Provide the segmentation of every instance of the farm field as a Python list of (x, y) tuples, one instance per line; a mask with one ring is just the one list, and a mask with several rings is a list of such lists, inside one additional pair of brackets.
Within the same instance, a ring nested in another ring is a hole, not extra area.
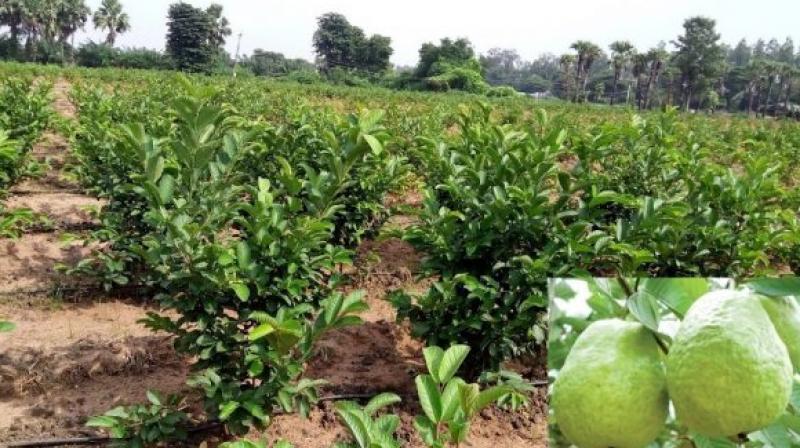
[[(14, 323), (15, 329), (0, 336), (0, 441), (102, 434), (84, 422), (117, 406), (146, 402), (148, 389), (186, 396), (185, 406), (163, 405), (164, 412), (180, 411), (192, 425), (215, 423), (187, 444), (222, 440), (220, 421), (230, 433), (287, 441), (299, 447), (325, 447), (352, 438), (331, 396), (359, 400), (388, 391), (403, 399), (390, 407), (399, 418), (396, 435), (402, 446), (425, 447), (415, 416), (429, 413), (428, 399), (418, 397), (420, 377), (430, 370), (430, 347), (466, 346), (458, 376), (498, 395), (474, 415), (463, 447), (547, 446), (546, 386), (547, 278), (554, 276), (764, 276), (797, 274), (800, 269), (800, 196), (797, 191), (800, 125), (793, 121), (683, 114), (673, 111), (637, 113), (621, 108), (534, 101), (525, 97), (488, 99), (466, 94), (401, 93), (375, 88), (352, 88), (125, 70), (81, 70), (0, 64), (0, 155), (0, 320)], [(300, 378), (325, 380), (316, 392)]]

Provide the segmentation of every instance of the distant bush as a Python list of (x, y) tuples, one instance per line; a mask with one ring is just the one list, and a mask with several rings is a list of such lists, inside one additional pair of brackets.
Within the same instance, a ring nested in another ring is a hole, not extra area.
[(498, 86), (496, 87), (490, 87), (486, 94), (489, 97), (512, 97), (517, 95), (518, 93), (513, 87), (507, 86)]
[(370, 86), (371, 84), (370, 80), (362, 74), (356, 71), (339, 67), (337, 67), (327, 71), (325, 75), (326, 80), (332, 84), (341, 85), (363, 87)]
[(144, 48), (138, 48), (118, 49), (105, 44), (101, 44), (90, 42), (78, 48), (75, 55), (75, 61), (77, 65), (96, 68), (101, 67), (114, 67), (140, 69), (168, 69), (172, 67), (171, 59), (166, 55), (158, 51)]
[(480, 94), (485, 93), (489, 90), (489, 86), (484, 79), (480, 72), (466, 67), (443, 67), (443, 72), (438, 75), (426, 78), (425, 83), (430, 90), (441, 91), (445, 91), (455, 89)]
[(298, 71), (292, 72), (285, 76), (285, 79), (289, 80), (303, 84), (313, 84), (317, 83), (322, 82), (322, 78), (317, 72), (308, 70), (302, 70)]
[(13, 39), (9, 36), (4, 35), (0, 35), (0, 59), (5, 60), (19, 60), (22, 50), (21, 46), (20, 46), (18, 41)]

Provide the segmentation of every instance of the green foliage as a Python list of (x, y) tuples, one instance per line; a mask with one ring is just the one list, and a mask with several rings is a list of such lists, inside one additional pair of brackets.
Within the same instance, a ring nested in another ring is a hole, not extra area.
[(296, 72), (315, 73), (315, 66), (311, 63), (302, 59), (288, 59), (281, 53), (256, 49), (251, 56), (245, 57), (241, 64), (244, 67), (250, 70), (254, 75), (271, 77), (286, 76)]
[(564, 139), (556, 133), (536, 143), (524, 134), (490, 123), (488, 111), (464, 112), (459, 119), (460, 135), (450, 143), (424, 139), (419, 150), (429, 177), (420, 222), (406, 230), (404, 238), (426, 254), (424, 269), (441, 277), (423, 296), (414, 298), (402, 293), (394, 294), (392, 301), (398, 309), (398, 319), (411, 319), (413, 333), (431, 344), (467, 343), (472, 349), (469, 374), (473, 376), (486, 369), (495, 370), (503, 360), (532, 353), (537, 342), (543, 339), (545, 301), (543, 280), (550, 268), (552, 219), (558, 212), (558, 203), (548, 203), (550, 185), (557, 180), (554, 157)]
[(355, 443), (338, 443), (336, 448), (399, 448), (400, 444), (395, 439), (395, 434), (400, 422), (399, 416), (391, 414), (385, 414), (376, 418), (375, 414), (384, 408), (400, 402), (401, 398), (395, 394), (383, 393), (372, 398), (363, 408), (352, 402), (344, 401), (336, 403), (336, 413), (355, 439)]
[(488, 84), (485, 82), (480, 72), (468, 67), (454, 66), (448, 63), (443, 63), (435, 69), (438, 74), (426, 78), (425, 82), (430, 90), (441, 91), (446, 91), (451, 89), (460, 90), (472, 93), (486, 93), (489, 88)]
[(130, 20), (128, 14), (123, 12), (123, 8), (118, 0), (102, 0), (100, 5), (93, 15), (93, 22), (96, 28), (107, 30), (107, 35), (105, 41), (106, 45), (113, 47), (118, 35), (126, 32), (130, 30)]
[(152, 391), (147, 391), (148, 405), (119, 406), (100, 416), (90, 417), (85, 426), (102, 428), (106, 430), (115, 441), (112, 446), (131, 448), (142, 448), (164, 442), (185, 440), (188, 434), (186, 430), (189, 422), (189, 417), (183, 410), (185, 406), (181, 398), (174, 396), (170, 396), (165, 400), (159, 393)]
[(486, 94), (489, 97), (511, 97), (517, 95), (517, 91), (513, 87), (507, 86), (501, 86), (497, 87), (490, 87)]
[[(419, 400), (424, 413), (416, 418), (414, 425), (426, 445), (433, 448), (442, 448), (451, 444), (458, 446), (467, 439), (472, 418), (484, 408), (493, 404), (511, 405), (513, 409), (528, 403), (527, 394), (533, 387), (517, 375), (506, 373), (487, 376), (486, 380), (497, 380), (497, 385), (481, 390), (479, 384), (469, 384), (455, 375), (467, 357), (470, 347), (463, 345), (454, 345), (446, 350), (433, 346), (423, 349), (428, 373), (415, 378)], [(337, 414), (352, 435), (355, 443), (338, 443), (336, 448), (397, 448), (401, 446), (394, 435), (400, 422), (399, 417), (393, 414), (385, 414), (376, 418), (375, 414), (383, 408), (402, 401), (398, 395), (384, 392), (374, 397), (363, 407), (348, 401), (337, 403)]]
[(458, 446), (465, 441), (469, 433), (471, 420), (484, 408), (512, 395), (519, 399), (524, 399), (524, 395), (512, 387), (510, 383), (494, 386), (481, 390), (478, 384), (469, 384), (455, 375), (467, 357), (469, 346), (455, 345), (445, 350), (435, 346), (429, 347), (424, 350), (425, 361), (429, 374), (416, 377), (417, 391), (424, 414), (417, 417), (414, 424), (422, 439), (427, 446), (434, 448), (442, 448), (451, 443)]
[(46, 82), (36, 83), (32, 78), (22, 77), (3, 79), (0, 83), (0, 129), (4, 130), (9, 138), (18, 142), (21, 147), (21, 156), (25, 156), (50, 123), (53, 113), (50, 104), (52, 100), (50, 93), (51, 85)]
[(313, 37), (313, 44), (318, 58), (323, 66), (323, 72), (329, 76), (334, 69), (345, 70), (351, 70), (368, 74), (379, 74), (387, 70), (390, 66), (390, 58), (393, 52), (390, 38), (379, 35), (374, 35), (367, 37), (361, 28), (350, 24), (348, 20), (342, 14), (334, 13), (325, 13), (317, 19), (318, 28)]
[(0, 332), (9, 332), (13, 331), (16, 327), (14, 323), (6, 321), (0, 321)]
[(114, 67), (138, 69), (151, 69), (160, 70), (172, 68), (172, 62), (168, 57), (159, 51), (142, 48), (117, 49), (107, 44), (101, 44), (90, 42), (79, 47), (75, 54), (76, 62), (80, 66), (97, 68), (102, 67)]
[(175, 3), (170, 6), (168, 14), (168, 28), (166, 50), (173, 61), (176, 68), (183, 71), (196, 72), (209, 72), (216, 49), (212, 44), (211, 40), (214, 29), (214, 22), (207, 12), (199, 8), (194, 7), (186, 3)]
[(684, 34), (678, 37), (675, 44), (678, 49), (674, 57), (675, 64), (680, 71), (685, 84), (682, 92), (684, 104), (688, 108), (692, 101), (692, 96), (704, 91), (708, 86), (716, 80), (723, 67), (724, 56), (722, 48), (718, 43), (720, 36), (715, 30), (715, 20), (703, 17), (691, 17), (684, 22)]

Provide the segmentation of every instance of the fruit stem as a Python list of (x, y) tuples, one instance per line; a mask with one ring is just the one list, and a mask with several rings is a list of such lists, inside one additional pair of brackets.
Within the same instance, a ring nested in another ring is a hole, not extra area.
[(626, 279), (621, 276), (618, 276), (617, 279), (618, 282), (624, 291), (627, 297), (631, 296), (634, 292), (631, 288)]
[(664, 354), (668, 354), (669, 353), (669, 349), (662, 339), (654, 332), (652, 333), (657, 343)]

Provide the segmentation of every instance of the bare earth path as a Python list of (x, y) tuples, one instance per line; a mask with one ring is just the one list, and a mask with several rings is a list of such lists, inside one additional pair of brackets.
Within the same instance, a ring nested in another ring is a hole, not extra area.
[[(52, 160), (52, 172), (43, 178), (20, 184), (7, 204), (48, 213), (56, 231), (26, 234), (18, 240), (0, 240), (0, 317), (17, 323), (15, 332), (0, 335), (0, 446), (7, 441), (96, 435), (82, 425), (88, 416), (100, 414), (117, 405), (144, 402), (148, 388), (168, 393), (189, 392), (185, 382), (189, 374), (188, 363), (175, 353), (167, 336), (154, 334), (136, 322), (150, 309), (139, 301), (114, 296), (80, 303), (64, 302), (45, 294), (45, 300), (28, 300), (33, 294), (2, 295), (4, 290), (48, 290), (69, 280), (53, 270), (54, 263), (77, 261), (89, 251), (78, 244), (63, 246), (60, 235), (92, 223), (85, 207), (99, 207), (101, 202), (74, 191), (76, 186), (65, 180), (61, 168), (68, 157), (68, 144), (62, 136), (48, 134), (36, 148), (36, 156)], [(404, 402), (396, 410), (403, 422), (398, 434), (408, 448), (424, 447), (413, 432), (413, 416), (421, 412), (415, 400), (414, 376), (423, 371), (422, 343), (411, 338), (408, 329), (395, 323), (394, 309), (383, 299), (394, 288), (423, 290), (428, 283), (415, 281), (411, 273), (418, 271), (420, 256), (405, 242), (391, 238), (365, 241), (358, 250), (350, 289), (365, 289), (370, 307), (363, 326), (339, 330), (327, 336), (318, 346), (318, 354), (308, 367), (307, 376), (330, 381), (321, 394), (396, 392), (404, 396)], [(474, 423), (467, 446), (475, 448), (546, 447), (546, 390), (540, 388), (534, 396), (535, 406), (515, 414), (494, 408), (482, 413)], [(277, 416), (266, 433), (250, 435), (275, 440), (283, 437), (299, 448), (327, 448), (347, 435), (336, 419), (332, 403), (325, 403), (306, 420), (297, 415)], [(74, 108), (67, 99), (68, 84), (60, 80), (55, 87), (55, 105), (61, 115), (74, 116)], [(419, 206), (419, 196), (412, 194), (400, 199), (409, 206)], [(396, 215), (390, 225), (405, 226), (413, 219)], [(542, 365), (534, 367), (534, 375), (543, 375)], [(208, 447), (217, 445), (213, 436), (208, 438)]]
[[(17, 293), (21, 296), (28, 296), (33, 291), (45, 291), (59, 285), (64, 286), (69, 280), (53, 268), (58, 263), (72, 263), (89, 253), (89, 249), (81, 246), (80, 242), (70, 243), (61, 243), (61, 235), (66, 231), (80, 230), (93, 224), (90, 210), (99, 208), (102, 204), (99, 200), (79, 193), (75, 184), (66, 178), (63, 168), (69, 156), (68, 144), (63, 136), (48, 131), (34, 147), (31, 155), (39, 161), (47, 163), (50, 168), (42, 178), (26, 180), (14, 186), (5, 204), (9, 209), (24, 208), (46, 215), (50, 223), (45, 231), (28, 233), (17, 239), (0, 241), (0, 299)], [(68, 99), (69, 84), (60, 79), (54, 86), (54, 107), (59, 115), (68, 119), (75, 119), (75, 109)]]

